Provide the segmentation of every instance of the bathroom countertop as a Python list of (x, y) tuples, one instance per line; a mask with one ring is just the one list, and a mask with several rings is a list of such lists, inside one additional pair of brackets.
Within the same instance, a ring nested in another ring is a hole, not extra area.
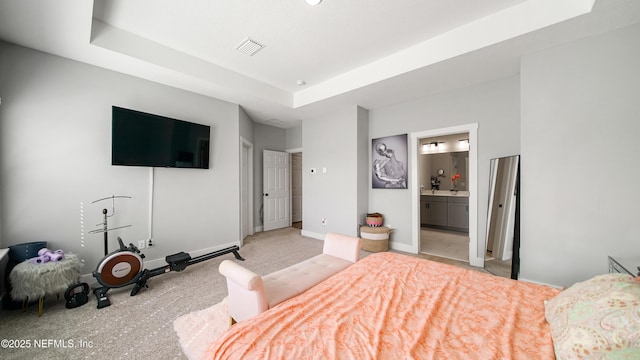
[(454, 192), (447, 190), (436, 190), (433, 194), (431, 190), (422, 190), (420, 195), (437, 196), (446, 196), (465, 197), (469, 197), (469, 192), (467, 191), (460, 191)]

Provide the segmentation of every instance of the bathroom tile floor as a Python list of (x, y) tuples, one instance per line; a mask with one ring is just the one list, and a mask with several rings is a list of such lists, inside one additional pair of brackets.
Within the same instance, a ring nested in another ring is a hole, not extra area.
[(421, 241), (420, 248), (421, 253), (465, 262), (469, 262), (469, 238), (468, 233), (457, 232), (421, 227), (420, 236)]

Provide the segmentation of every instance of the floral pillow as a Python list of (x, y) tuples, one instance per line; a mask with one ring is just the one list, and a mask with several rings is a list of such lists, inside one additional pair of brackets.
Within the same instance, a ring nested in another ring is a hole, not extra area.
[(545, 316), (550, 326), (557, 359), (640, 359), (640, 280), (625, 274), (605, 274), (573, 285), (545, 303)]

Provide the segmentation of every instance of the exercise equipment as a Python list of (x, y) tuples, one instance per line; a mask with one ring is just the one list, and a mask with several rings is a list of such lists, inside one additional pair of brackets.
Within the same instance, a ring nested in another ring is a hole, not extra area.
[[(93, 294), (97, 297), (97, 309), (110, 306), (110, 302), (107, 296), (108, 289), (122, 287), (135, 284), (129, 295), (134, 296), (143, 288), (148, 288), (147, 282), (149, 278), (173, 271), (182, 271), (188, 266), (226, 254), (233, 253), (236, 259), (244, 261), (238, 252), (239, 246), (232, 246), (193, 258), (187, 253), (181, 252), (164, 257), (167, 265), (152, 269), (144, 269), (143, 261), (145, 257), (137, 247), (131, 243), (126, 247), (120, 237), (118, 237), (119, 248), (112, 253), (108, 253), (108, 231), (131, 226), (127, 225), (110, 229), (107, 224), (107, 219), (115, 214), (115, 204), (112, 214), (108, 215), (108, 209), (102, 209), (103, 219), (102, 229), (91, 233), (104, 233), (104, 243), (105, 257), (100, 261), (92, 274), (101, 286), (93, 290)], [(131, 198), (127, 196), (119, 196), (114, 196), (98, 200), (94, 202), (120, 197)]]
[(85, 304), (88, 302), (89, 284), (82, 282), (84, 283), (74, 284), (68, 287), (64, 294), (66, 302), (66, 308), (69, 309), (75, 308)]
[(37, 251), (38, 256), (29, 259), (30, 263), (39, 264), (45, 263), (50, 261), (55, 262), (60, 261), (64, 259), (64, 251), (60, 249), (53, 251), (47, 248), (43, 248)]
[(182, 271), (188, 266), (226, 254), (233, 253), (236, 259), (244, 261), (238, 252), (239, 247), (234, 245), (230, 247), (192, 258), (188, 253), (182, 252), (171, 255), (165, 257), (166, 265), (153, 269), (143, 269), (143, 260), (144, 256), (136, 246), (130, 243), (128, 247), (125, 246), (121, 238), (117, 237), (120, 248), (104, 257), (99, 263), (93, 275), (101, 286), (93, 290), (98, 302), (97, 307), (98, 309), (109, 306), (110, 302), (107, 296), (108, 289), (117, 288), (135, 284), (131, 291), (130, 295), (134, 296), (143, 288), (148, 288), (147, 282), (149, 278), (173, 271)]

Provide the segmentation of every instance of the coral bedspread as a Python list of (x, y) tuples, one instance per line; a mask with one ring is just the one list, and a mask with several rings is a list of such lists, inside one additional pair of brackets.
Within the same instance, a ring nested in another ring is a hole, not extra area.
[(501, 278), (475, 271), (392, 253), (376, 253), (365, 258), (300, 295), (288, 300), (252, 319), (236, 324), (208, 347), (204, 358), (230, 359), (555, 359), (549, 325), (545, 322), (543, 301), (553, 298), (559, 291), (553, 288)]

